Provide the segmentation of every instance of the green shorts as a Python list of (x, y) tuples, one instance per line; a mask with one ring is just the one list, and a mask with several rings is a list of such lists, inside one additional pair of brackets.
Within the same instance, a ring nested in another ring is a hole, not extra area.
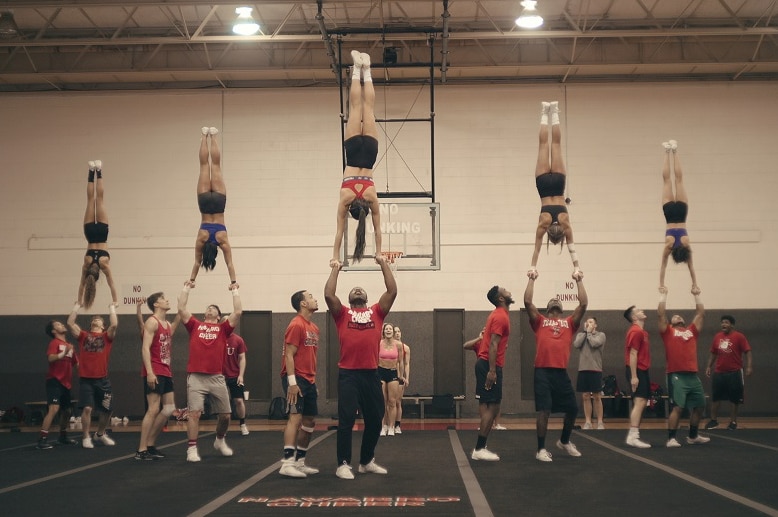
[(668, 373), (667, 377), (669, 397), (671, 403), (682, 408), (692, 409), (695, 408), (704, 408), (706, 404), (703, 387), (700, 379), (696, 373)]

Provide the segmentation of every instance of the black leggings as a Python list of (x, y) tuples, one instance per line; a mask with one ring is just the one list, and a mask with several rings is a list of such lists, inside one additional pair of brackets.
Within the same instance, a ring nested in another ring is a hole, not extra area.
[(339, 369), (338, 386), (338, 418), (337, 441), (337, 460), (339, 465), (344, 463), (351, 464), (353, 427), (355, 423), (357, 410), (361, 412), (364, 422), (364, 430), (360, 453), (360, 465), (366, 465), (374, 458), (375, 448), (378, 442), (385, 409), (381, 384), (376, 370), (355, 370)]

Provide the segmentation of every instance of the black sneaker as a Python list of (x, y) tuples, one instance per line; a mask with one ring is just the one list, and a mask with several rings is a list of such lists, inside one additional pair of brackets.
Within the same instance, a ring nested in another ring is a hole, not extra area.
[(737, 423), (731, 421), (728, 426), (727, 429), (730, 430), (736, 430), (737, 428)]
[(49, 443), (48, 442), (47, 438), (40, 438), (36, 446), (36, 449), (44, 450), (53, 448), (53, 445)]
[(58, 443), (61, 445), (77, 445), (79, 442), (75, 440), (71, 439), (66, 436), (60, 436), (58, 439)]
[(134, 457), (135, 460), (148, 461), (152, 461), (156, 459), (155, 457), (150, 454), (148, 450), (144, 451), (136, 451), (136, 453)]
[(148, 453), (152, 458), (157, 459), (161, 459), (166, 457), (166, 455), (158, 450), (153, 446), (149, 446), (147, 450)]
[(706, 430), (715, 429), (719, 427), (719, 423), (715, 419), (711, 419), (704, 427)]

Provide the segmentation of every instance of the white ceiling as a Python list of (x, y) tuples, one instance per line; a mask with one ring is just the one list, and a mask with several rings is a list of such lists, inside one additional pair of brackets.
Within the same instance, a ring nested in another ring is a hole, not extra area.
[[(430, 77), (430, 62), (436, 81), (450, 83), (527, 83), (737, 80), (778, 80), (778, 0), (539, 0), (538, 8), (546, 23), (536, 31), (518, 29), (513, 22), (522, 10), (518, 0), (323, 0), (319, 6), (316, 1), (274, 0), (218, 3), (194, 0), (82, 1), (0, 0), (0, 12), (11, 11), (19, 30), (17, 36), (0, 36), (0, 91), (25, 91), (308, 86), (336, 84), (341, 51), (346, 65), (351, 48), (369, 52), (379, 69), (386, 46), (398, 49), (398, 64), (373, 75), (377, 81), (417, 81)], [(259, 36), (244, 37), (231, 34), (236, 6), (250, 5), (263, 30)]]

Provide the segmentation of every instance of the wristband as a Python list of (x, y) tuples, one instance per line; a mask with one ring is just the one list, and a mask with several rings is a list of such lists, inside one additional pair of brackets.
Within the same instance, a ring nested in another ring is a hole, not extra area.
[(238, 283), (237, 282), (236, 280), (232, 280), (231, 283), (231, 285), (234, 284)]
[(116, 307), (114, 304), (110, 304), (109, 307), (109, 313), (115, 315), (116, 313)]
[(659, 303), (666, 303), (667, 297), (667, 293), (660, 293), (659, 299)]
[(296, 376), (294, 375), (288, 375), (287, 378), (289, 387), (290, 386), (295, 386), (297, 385), (296, 380)]
[(73, 307), (72, 312), (77, 313), (81, 307), (80, 303), (76, 302)]
[(190, 282), (194, 283), (195, 281), (195, 279), (194, 278), (190, 278)]
[(239, 296), (239, 290), (240, 289), (236, 288), (232, 290), (232, 296), (235, 297)]
[(694, 299), (696, 304), (698, 305), (702, 305), (702, 301), (701, 300), (700, 295), (694, 295)]

